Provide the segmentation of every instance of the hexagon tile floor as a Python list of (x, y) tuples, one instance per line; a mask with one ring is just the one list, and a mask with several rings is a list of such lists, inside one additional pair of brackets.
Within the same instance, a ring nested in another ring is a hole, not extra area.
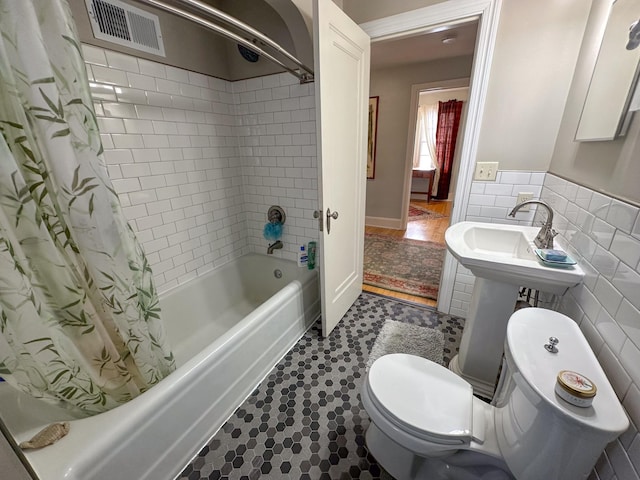
[(375, 295), (363, 293), (330, 335), (322, 339), (319, 324), (309, 330), (280, 362), (179, 476), (178, 480), (223, 479), (298, 479), (302, 480), (361, 479), (392, 479), (367, 452), (364, 435), (369, 423), (369, 418), (361, 403), (359, 394), (369, 353), (384, 320), (390, 319), (442, 330), (445, 336), (444, 361), (448, 362), (458, 349), (464, 320), (423, 307), (416, 306)]

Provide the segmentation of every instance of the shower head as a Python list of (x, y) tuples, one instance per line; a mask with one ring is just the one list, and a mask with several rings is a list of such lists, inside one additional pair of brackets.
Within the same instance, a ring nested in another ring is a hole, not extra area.
[(243, 58), (248, 61), (252, 63), (254, 63), (258, 61), (260, 56), (259, 55), (259, 54), (248, 48), (240, 44), (238, 44), (238, 49)]

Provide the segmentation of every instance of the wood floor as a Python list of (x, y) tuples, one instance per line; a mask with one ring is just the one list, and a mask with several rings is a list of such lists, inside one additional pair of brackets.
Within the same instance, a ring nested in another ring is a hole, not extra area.
[[(432, 200), (428, 203), (425, 201), (418, 201), (412, 200), (411, 205), (422, 207), (447, 216), (443, 218), (433, 219), (425, 219), (421, 218), (411, 221), (411, 216), (406, 230), (397, 230), (385, 228), (365, 226), (365, 232), (367, 233), (405, 238), (409, 239), (429, 241), (444, 244), (444, 234), (449, 225), (452, 203), (448, 201), (438, 201)], [(367, 285), (363, 285), (363, 290), (369, 292), (375, 293), (412, 302), (434, 307), (437, 305), (437, 301), (425, 298), (397, 292)]]

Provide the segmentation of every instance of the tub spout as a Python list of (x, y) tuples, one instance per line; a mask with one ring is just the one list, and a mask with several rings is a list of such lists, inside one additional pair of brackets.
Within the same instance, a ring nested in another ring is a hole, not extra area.
[(283, 248), (283, 244), (282, 241), (279, 240), (268, 246), (267, 252), (268, 254), (272, 254), (274, 250)]

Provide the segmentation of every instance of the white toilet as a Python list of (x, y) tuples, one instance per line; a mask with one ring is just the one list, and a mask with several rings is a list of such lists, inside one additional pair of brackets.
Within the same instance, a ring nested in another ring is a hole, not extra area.
[[(495, 480), (514, 478), (521, 480), (586, 479), (605, 446), (628, 428), (628, 419), (600, 365), (576, 323), (560, 313), (540, 308), (525, 308), (514, 313), (509, 320), (505, 345), (505, 362), (492, 406), (473, 396), (471, 385), (446, 368), (420, 357), (403, 354), (392, 354), (381, 357), (371, 366), (362, 389), (362, 402), (371, 419), (366, 435), (367, 446), (380, 465), (398, 480), (415, 479)], [(578, 371), (596, 384), (597, 392), (590, 407), (574, 406), (555, 394), (556, 376), (563, 370)], [(549, 341), (550, 337), (558, 338), (555, 354)]]

